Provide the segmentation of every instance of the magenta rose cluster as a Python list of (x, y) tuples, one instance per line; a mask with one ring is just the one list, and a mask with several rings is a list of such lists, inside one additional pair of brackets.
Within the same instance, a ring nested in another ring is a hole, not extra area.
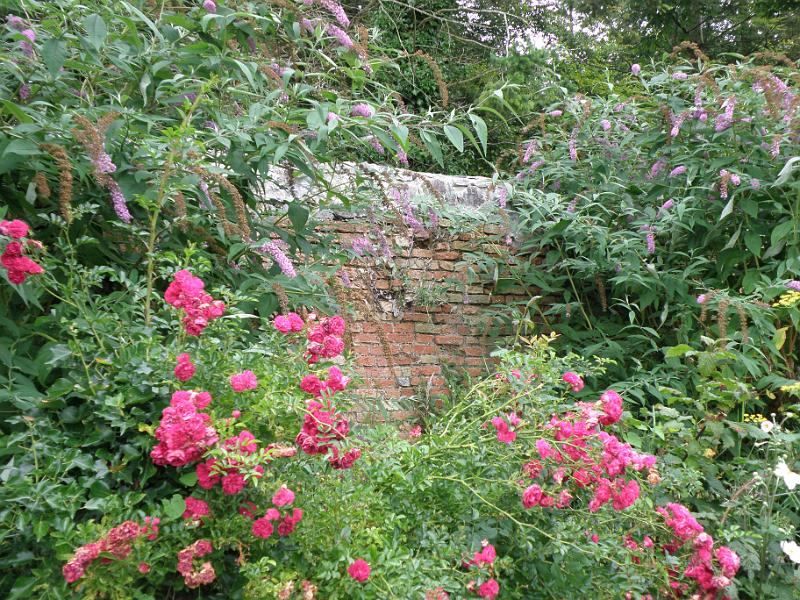
[[(306, 402), (306, 413), (301, 430), (294, 441), (304, 453), (312, 455), (328, 455), (329, 464), (335, 469), (349, 469), (362, 454), (359, 448), (343, 450), (341, 446), (349, 434), (349, 421), (337, 408), (333, 400), (336, 393), (345, 389), (350, 380), (335, 364), (327, 369), (327, 378), (323, 380), (317, 374), (311, 373), (303, 377), (299, 387), (316, 398)], [(312, 312), (305, 321), (296, 312), (275, 317), (274, 327), (284, 335), (299, 334), (306, 330), (306, 349), (304, 354), (309, 365), (317, 364), (321, 358), (334, 358), (340, 355), (344, 349), (343, 337), (346, 327), (344, 319), (339, 316), (318, 318)]]
[(211, 320), (220, 317), (224, 313), (225, 307), (223, 302), (212, 298), (209, 294), (204, 291), (204, 281), (192, 275), (190, 271), (184, 269), (177, 272), (165, 293), (165, 300), (171, 305), (184, 311), (185, 315), (182, 320), (186, 332), (192, 336), (199, 336)]
[(69, 583), (74, 583), (83, 577), (93, 562), (100, 558), (102, 564), (107, 564), (115, 560), (123, 560), (130, 555), (138, 539), (145, 538), (152, 541), (157, 538), (160, 519), (156, 518), (145, 517), (145, 524), (141, 525), (133, 521), (126, 521), (108, 531), (106, 535), (100, 539), (77, 548), (70, 560), (62, 568), (63, 577)]
[(45, 271), (40, 265), (24, 254), (31, 248), (42, 249), (42, 244), (36, 240), (28, 239), (30, 228), (23, 220), (1, 220), (0, 225), (0, 235), (11, 238), (11, 241), (7, 242), (0, 258), (0, 265), (6, 269), (8, 280), (14, 284), (21, 284), (25, 282), (28, 276), (41, 274)]

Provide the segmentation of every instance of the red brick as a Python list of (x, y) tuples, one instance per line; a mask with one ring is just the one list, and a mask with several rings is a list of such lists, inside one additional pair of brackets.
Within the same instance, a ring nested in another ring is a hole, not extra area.
[(392, 343), (398, 343), (402, 344), (411, 343), (414, 341), (414, 336), (410, 333), (387, 333), (386, 336), (387, 340)]
[(409, 312), (405, 313), (403, 317), (404, 321), (417, 322), (430, 322), (430, 317), (427, 313), (417, 312)]
[(395, 379), (394, 378), (390, 379), (377, 379), (372, 381), (373, 385), (379, 388), (394, 389), (397, 384)]
[(481, 357), (488, 354), (488, 350), (481, 346), (468, 346), (464, 348), (465, 355), (472, 357)]
[(434, 336), (426, 334), (416, 333), (415, 336), (415, 341), (418, 343), (430, 343), (434, 342)]
[(419, 248), (414, 248), (412, 251), (412, 257), (419, 258), (432, 258), (434, 253), (430, 250)]
[[(395, 322), (385, 325), (384, 330), (388, 333), (413, 333), (414, 329), (413, 323), (407, 323), (400, 321), (402, 322)], [(405, 315), (404, 318), (405, 321)]]
[(428, 365), (424, 366), (420, 366), (415, 369), (415, 372), (421, 375), (427, 375), (425, 376), (438, 374), (441, 372), (441, 368), (437, 365)]
[(438, 335), (435, 339), (437, 344), (446, 345), (463, 344), (465, 339), (462, 336), (452, 335)]
[(379, 343), (380, 339), (376, 333), (360, 333), (353, 336), (353, 341), (357, 344), (368, 344)]
[(414, 344), (411, 348), (411, 352), (418, 357), (422, 355), (431, 354), (437, 352), (437, 347), (432, 344)]
[(417, 364), (437, 364), (440, 362), (438, 356), (431, 354), (427, 354), (425, 355), (420, 355), (416, 357), (415, 362)]
[(483, 357), (477, 358), (479, 357), (468, 357), (466, 360), (466, 364), (473, 366), (481, 366), (485, 365), (486, 362)]
[[(454, 325), (460, 322), (462, 318), (457, 315), (439, 314), (441, 315), (434, 315), (433, 322), (442, 325), (448, 324), (449, 325)], [(451, 330), (451, 327), (442, 327), (443, 330)]]

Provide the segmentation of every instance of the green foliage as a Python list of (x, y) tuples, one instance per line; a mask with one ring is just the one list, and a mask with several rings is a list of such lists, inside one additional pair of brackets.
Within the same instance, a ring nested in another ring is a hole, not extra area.
[[(797, 306), (769, 306), (800, 273), (800, 244), (797, 236), (799, 183), (785, 165), (797, 147), (787, 128), (792, 120), (780, 103), (796, 94), (795, 70), (744, 63), (730, 68), (708, 63), (683, 63), (677, 66), (646, 68), (634, 97), (569, 98), (548, 108), (563, 107), (564, 116), (544, 115), (522, 146), (528, 157), (519, 174), (525, 183), (514, 192), (520, 259), (509, 266), (482, 256), (477, 263), (487, 279), (499, 269), (509, 284), (522, 285), (553, 300), (518, 306), (517, 324), (531, 318), (563, 334), (562, 343), (575, 351), (614, 358), (618, 366), (609, 371), (610, 378), (645, 403), (665, 385), (691, 392), (695, 375), (685, 377), (664, 361), (665, 346), (689, 345), (697, 350), (702, 335), (720, 339), (719, 348), (729, 352), (729, 367), (735, 377), (772, 390), (797, 376)], [(753, 90), (776, 85), (777, 78), (790, 82), (785, 95)], [(715, 127), (734, 103), (731, 126)], [(686, 81), (673, 79), (671, 73), (689, 74)], [(570, 159), (570, 146), (575, 148), (576, 160)]]

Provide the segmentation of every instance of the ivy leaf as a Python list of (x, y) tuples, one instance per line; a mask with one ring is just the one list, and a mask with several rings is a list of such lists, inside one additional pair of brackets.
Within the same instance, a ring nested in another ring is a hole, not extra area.
[(182, 515), (185, 510), (185, 501), (179, 494), (175, 494), (169, 499), (162, 499), (162, 513), (164, 516), (164, 520), (170, 521), (178, 519)]

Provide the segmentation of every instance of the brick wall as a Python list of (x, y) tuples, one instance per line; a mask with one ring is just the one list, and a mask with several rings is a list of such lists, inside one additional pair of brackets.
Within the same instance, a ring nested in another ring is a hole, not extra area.
[(457, 207), (495, 213), (495, 223), (509, 218), (498, 206), (496, 182), (486, 177), (441, 175), (365, 163), (342, 163), (319, 166), (326, 172), (325, 187), (290, 169), (275, 169), (253, 192), (264, 198), (263, 215), (281, 214), (290, 201), (301, 201), (309, 207), (332, 190), (349, 198), (363, 197), (365, 190), (370, 204), (383, 204), (398, 216), (393, 226), (371, 224), (367, 214), (355, 215), (334, 200), (314, 215), (325, 223), (321, 228), (337, 237), (344, 248), (355, 238), (369, 233), (374, 239), (378, 226), (395, 252), (391, 262), (375, 256), (360, 257), (343, 268), (352, 285), (338, 289), (339, 303), (349, 308), (347, 343), (355, 355), (357, 374), (362, 381), (357, 390), (360, 401), (355, 415), (361, 420), (381, 419), (386, 416), (402, 419), (412, 418), (410, 397), (416, 398), (418, 404), (435, 403), (437, 398), (447, 393), (446, 369), (479, 377), (491, 367), (489, 353), (504, 339), (488, 336), (491, 312), (515, 301), (530, 299), (521, 289), (510, 295), (495, 295), (492, 289), (471, 281), (468, 275), (469, 254), (478, 251), (513, 261), (504, 242), (506, 228), (489, 225), (463, 233), (442, 217), (438, 226), (416, 234), (405, 226), (396, 205), (386, 201), (391, 188), (403, 190), (409, 197), (426, 196), (436, 197), (439, 207)]
[[(343, 269), (350, 286), (340, 288), (341, 302), (348, 307), (350, 325), (347, 342), (356, 359), (356, 372), (361, 380), (356, 392), (359, 398), (357, 416), (360, 420), (382, 419), (386, 416), (398, 419), (414, 418), (413, 408), (436, 402), (448, 392), (443, 370), (451, 368), (453, 373), (466, 373), (474, 377), (485, 374), (491, 367), (490, 353), (503, 338), (489, 335), (491, 313), (497, 306), (526, 296), (520, 293), (512, 296), (493, 294), (492, 288), (480, 284), (468, 275), (468, 253), (479, 251), (495, 256), (503, 256), (508, 252), (503, 242), (504, 230), (490, 225), (469, 233), (450, 233), (444, 221), (434, 233), (424, 232), (415, 234), (405, 226), (385, 233), (396, 250), (393, 260), (387, 261), (375, 256), (358, 257)], [(353, 239), (370, 231), (369, 222), (329, 222), (325, 228), (336, 235), (343, 246), (349, 247)]]

